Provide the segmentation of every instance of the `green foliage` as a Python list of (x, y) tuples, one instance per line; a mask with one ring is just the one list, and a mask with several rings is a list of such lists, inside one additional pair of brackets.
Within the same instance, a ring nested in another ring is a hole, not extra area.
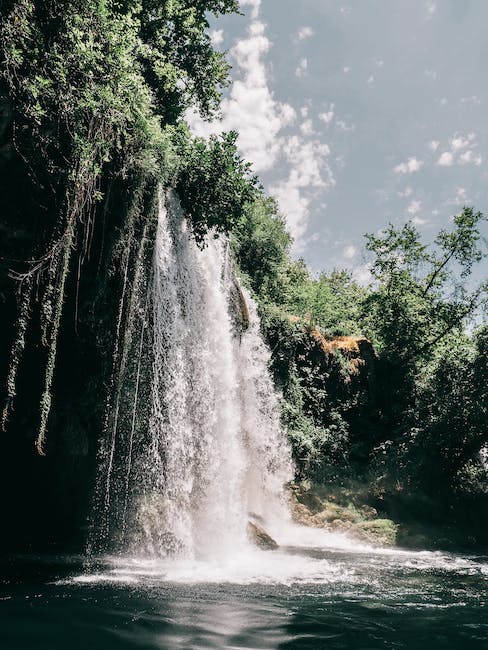
[(247, 204), (232, 229), (232, 241), (234, 254), (239, 268), (247, 282), (256, 294), (263, 307), (274, 305), (291, 316), (299, 317), (305, 322), (319, 326), (329, 334), (360, 334), (361, 302), (367, 292), (355, 282), (349, 272), (344, 270), (335, 270), (328, 274), (323, 272), (316, 278), (309, 272), (303, 260), (293, 260), (290, 255), (291, 238), (275, 201), (259, 193), (254, 201)]
[(374, 337), (382, 351), (395, 362), (406, 365), (415, 364), (427, 358), (438, 343), (452, 331), (460, 331), (486, 297), (487, 285), (483, 284), (469, 291), (466, 281), (474, 265), (481, 260), (484, 254), (480, 245), (480, 223), (486, 219), (479, 213), (475, 213), (472, 208), (466, 208), (455, 218), (453, 231), (442, 230), (435, 239), (433, 246), (429, 247), (422, 243), (418, 232), (410, 222), (399, 230), (390, 225), (381, 235), (367, 235), (367, 249), (374, 255), (370, 269), (377, 285), (364, 302), (364, 326), (367, 333)]
[(258, 193), (256, 199), (245, 206), (232, 230), (232, 243), (234, 254), (240, 270), (244, 275), (254, 292), (259, 295), (262, 302), (281, 303), (282, 295), (288, 282), (287, 269), (290, 263), (289, 254), (291, 238), (286, 229), (284, 219), (280, 214), (276, 203), (273, 199)]
[[(31, 224), (32, 249), (14, 269), (19, 286), (19, 310), (7, 380), (3, 426), (11, 414), (21, 357), (28, 345), (42, 348), (36, 360), (43, 369), (39, 391), (38, 451), (43, 454), (53, 395), (58, 343), (68, 287), (79, 288), (98, 222), (114, 209), (109, 195), (114, 187), (137, 185), (130, 201), (118, 196), (117, 215), (109, 214), (109, 232), (103, 228), (100, 258), (110, 258), (106, 280), (115, 286), (116, 331), (101, 337), (105, 345), (113, 348), (111, 385), (118, 406), (133, 375), (139, 376), (145, 317), (136, 307), (148, 281), (157, 186), (176, 189), (199, 246), (208, 232), (229, 232), (238, 270), (259, 301), (263, 329), (272, 350), (272, 370), (283, 395), (283, 420), (288, 430), (300, 476), (326, 483), (354, 473), (371, 476), (376, 488), (429, 494), (445, 504), (464, 495), (479, 497), (487, 492), (487, 468), (480, 455), (487, 446), (488, 329), (480, 328), (472, 338), (465, 333), (477, 309), (486, 305), (487, 284), (473, 285), (470, 273), (485, 255), (480, 230), (484, 217), (469, 207), (453, 218), (452, 230), (442, 230), (429, 247), (411, 223), (366, 237), (374, 283), (365, 290), (346, 269), (313, 275), (303, 261), (291, 258), (291, 240), (275, 201), (264, 194), (247, 163), (238, 155), (235, 132), (204, 140), (192, 137), (182, 118), (189, 109), (209, 118), (216, 114), (229, 69), (223, 53), (213, 50), (208, 32), (209, 16), (239, 11), (237, 0), (55, 0), (48, 2), (21, 0), (4, 2), (0, 8), (0, 52), (2, 76), (12, 110), (12, 143), (48, 209), (39, 213)], [(351, 350), (333, 347), (334, 336), (368, 336), (379, 351), (351, 361)], [(118, 416), (106, 426), (117, 436)], [(139, 353), (135, 369), (129, 359), (136, 346)]]
[(300, 260), (289, 269), (289, 290), (286, 300), (287, 309), (298, 315), (332, 335), (361, 335), (360, 319), (362, 302), (367, 292), (353, 280), (351, 273), (345, 270), (334, 270), (330, 273), (322, 273), (316, 278), (312, 277)]
[(153, 91), (156, 112), (168, 123), (174, 123), (188, 107), (196, 107), (204, 117), (210, 117), (218, 108), (220, 100), (220, 88), (227, 84), (229, 67), (224, 54), (213, 50), (208, 32), (209, 24), (207, 16), (209, 12), (216, 16), (236, 12), (240, 9), (237, 0), (200, 0), (194, 3), (187, 0), (140, 0), (136, 2), (117, 0), (113, 2), (115, 11), (127, 16), (133, 16), (137, 23), (138, 48), (137, 55), (143, 69), (145, 79)]
[[(484, 255), (480, 229), (485, 217), (468, 207), (453, 219), (453, 230), (442, 230), (430, 246), (422, 242), (418, 232), (410, 222), (400, 229), (390, 225), (382, 234), (367, 236), (367, 250), (372, 254), (371, 267), (374, 283), (368, 288), (359, 287), (347, 270), (313, 276), (303, 261), (290, 258), (290, 242), (274, 202), (261, 198), (248, 205), (233, 230), (233, 248), (244, 280), (252, 287), (260, 303), (263, 329), (272, 350), (272, 370), (283, 395), (283, 419), (292, 445), (298, 479), (312, 479), (319, 483), (340, 483), (355, 476), (371, 482), (372, 493), (382, 495), (384, 504), (423, 495), (442, 513), (457, 503), (457, 516), (461, 518), (463, 509), (488, 492), (488, 471), (480, 456), (487, 447), (487, 331), (484, 327), (472, 338), (464, 331), (486, 299), (486, 285), (474, 286), (469, 275)], [(346, 347), (351, 335), (366, 336), (376, 343), (377, 357), (365, 338), (357, 365), (353, 366)], [(338, 336), (346, 335), (344, 349), (329, 344)]]
[[(227, 83), (228, 67), (223, 54), (213, 50), (208, 32), (208, 11), (218, 15), (238, 10), (236, 0), (202, 0), (196, 3), (180, 0), (127, 2), (123, 0), (55, 0), (50, 3), (20, 0), (1, 5), (0, 52), (2, 75), (14, 108), (12, 130), (15, 148), (28, 165), (34, 183), (45, 191), (44, 200), (55, 206), (34, 238), (30, 261), (17, 270), (21, 293), (20, 306), (29, 305), (30, 287), (36, 282), (42, 345), (46, 347), (44, 382), (40, 403), (40, 422), (37, 446), (41, 454), (51, 406), (58, 340), (66, 289), (74, 271), (79, 285), (83, 265), (88, 258), (104, 189), (118, 178), (136, 178), (142, 175), (157, 180), (164, 186), (175, 185), (189, 211), (197, 240), (201, 242), (207, 228), (227, 229), (236, 219), (244, 203), (253, 197), (255, 181), (249, 176), (247, 167), (237, 155), (234, 134), (206, 143), (191, 138), (186, 129), (176, 123), (190, 105), (208, 118), (217, 110), (221, 88)], [(11, 412), (18, 365), (25, 344), (26, 320), (21, 314), (21, 326), (13, 344), (7, 391), (5, 417)], [(126, 231), (122, 223), (113, 236)]]
[(439, 490), (452, 485), (460, 487), (459, 478), (470, 464), (473, 472), (476, 464), (481, 468), (480, 451), (488, 442), (487, 418), (488, 410), (488, 360), (487, 349), (488, 329), (485, 325), (472, 340), (464, 336), (452, 337), (437, 349), (433, 359), (421, 369), (416, 385), (417, 404), (411, 429), (414, 434), (406, 454), (408, 461), (408, 474), (421, 484)]
[(237, 133), (223, 134), (221, 138), (212, 137), (208, 143), (202, 139), (191, 139), (185, 133), (181, 139), (179, 149), (180, 167), (176, 184), (176, 189), (185, 213), (191, 225), (196, 241), (202, 245), (207, 231), (213, 228), (217, 231), (224, 232), (231, 230), (240, 218), (245, 204), (252, 201), (255, 195), (256, 179), (250, 175), (250, 165), (244, 162), (237, 152), (236, 143)]

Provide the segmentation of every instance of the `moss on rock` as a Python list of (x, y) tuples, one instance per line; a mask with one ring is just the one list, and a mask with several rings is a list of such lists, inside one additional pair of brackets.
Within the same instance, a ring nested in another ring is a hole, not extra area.
[(295, 522), (302, 525), (343, 533), (355, 540), (375, 546), (395, 546), (397, 542), (397, 536), (398, 526), (392, 520), (378, 517), (377, 511), (367, 504), (357, 505), (353, 503), (338, 504), (332, 500), (333, 495), (325, 495), (323, 486), (314, 487), (303, 484), (293, 484), (290, 490), (290, 499), (292, 515)]

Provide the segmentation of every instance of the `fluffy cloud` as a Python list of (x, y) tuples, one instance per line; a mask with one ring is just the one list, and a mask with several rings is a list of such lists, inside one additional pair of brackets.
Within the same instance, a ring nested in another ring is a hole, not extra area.
[[(321, 192), (331, 187), (335, 183), (329, 162), (330, 148), (316, 138), (307, 106), (303, 105), (299, 111), (302, 121), (295, 129), (295, 135), (290, 135), (284, 130), (296, 123), (297, 113), (291, 105), (277, 101), (269, 87), (265, 58), (271, 46), (265, 26), (259, 19), (259, 0), (247, 0), (240, 4), (252, 6), (251, 21), (246, 35), (235, 42), (229, 53), (234, 62), (234, 80), (228, 95), (221, 104), (222, 119), (212, 122), (206, 122), (192, 112), (186, 116), (193, 133), (204, 137), (224, 131), (236, 130), (239, 134), (238, 145), (241, 155), (252, 164), (255, 171), (262, 173), (272, 168), (282, 171), (280, 175), (273, 173), (275, 179), (267, 189), (274, 195), (287, 222), (288, 229), (295, 240), (295, 250), (300, 252), (307, 243), (306, 237), (311, 201)], [(303, 38), (311, 36), (310, 27), (299, 31)], [(306, 72), (308, 62), (303, 58), (300, 65), (301, 72)]]
[(436, 0), (428, 0), (426, 3), (426, 7), (427, 19), (431, 19), (434, 15), (437, 9), (437, 4)]
[(354, 245), (349, 245), (344, 248), (342, 254), (344, 258), (349, 260), (354, 258), (357, 254), (357, 249)]
[(462, 135), (457, 134), (450, 140), (452, 152), (456, 152), (466, 148), (473, 142), (475, 138), (475, 134), (471, 132), (465, 137), (460, 136)]
[(240, 2), (241, 8), (245, 6), (250, 6), (252, 7), (251, 16), (252, 19), (256, 19), (258, 17), (261, 3), (261, 0), (240, 0)]
[(271, 187), (270, 192), (275, 196), (286, 219), (290, 231), (296, 242), (295, 248), (299, 252), (303, 247), (303, 237), (307, 229), (310, 205), (311, 201), (318, 190), (325, 190), (331, 188), (335, 183), (328, 159), (330, 152), (329, 147), (316, 140), (307, 141), (296, 135), (283, 142), (283, 153), (290, 171), (287, 178)]
[(223, 31), (222, 29), (218, 30), (212, 30), (210, 33), (211, 42), (213, 47), (217, 47), (222, 44), (223, 40), (224, 40)]
[(430, 141), (428, 146), (429, 146), (430, 151), (435, 152), (436, 152), (440, 145), (440, 142), (437, 140), (434, 140)]
[(311, 27), (307, 26), (303, 26), (298, 30), (297, 37), (296, 37), (298, 41), (302, 41), (311, 37), (314, 35), (314, 31)]
[(412, 200), (409, 205), (407, 209), (407, 212), (412, 216), (417, 214), (420, 210), (422, 205), (421, 201), (417, 200)]
[(351, 132), (355, 130), (355, 125), (353, 124), (348, 124), (346, 121), (337, 119), (336, 122), (336, 126), (341, 130), (347, 132)]
[(417, 216), (416, 216), (412, 218), (412, 223), (417, 226), (420, 226), (424, 225), (428, 223), (428, 220), (426, 219), (421, 218)]
[(265, 34), (265, 25), (257, 20), (253, 20), (245, 37), (237, 41), (230, 51), (230, 55), (236, 62), (242, 77), (234, 81), (229, 96), (222, 101), (222, 120), (215, 122), (205, 122), (193, 113), (186, 116), (194, 133), (203, 137), (223, 131), (239, 130), (238, 146), (243, 156), (252, 163), (255, 171), (260, 172), (268, 170), (276, 161), (279, 155), (281, 146), (279, 137), (282, 130), (297, 118), (294, 109), (288, 104), (276, 101), (268, 85), (266, 69), (263, 58), (272, 45)]
[(482, 158), (480, 154), (475, 152), (471, 150), (467, 150), (460, 155), (458, 159), (458, 164), (463, 165), (469, 164), (473, 164), (477, 166), (481, 165), (482, 161)]
[(318, 116), (320, 120), (327, 124), (327, 125), (331, 123), (334, 118), (335, 115), (334, 110), (334, 104), (331, 104), (329, 110), (325, 112), (320, 113)]
[(308, 69), (308, 62), (307, 58), (302, 58), (298, 66), (295, 71), (295, 75), (298, 77), (302, 77), (306, 76)]
[(369, 264), (364, 264), (353, 268), (353, 278), (359, 285), (367, 287), (373, 280), (370, 270)]
[(462, 187), (458, 187), (456, 190), (456, 196), (454, 202), (458, 205), (466, 205), (468, 202), (467, 193), (466, 189)]
[(419, 160), (415, 157), (411, 157), (405, 162), (401, 163), (394, 168), (394, 172), (398, 174), (404, 174), (411, 173), (415, 172), (419, 170), (423, 163), (423, 162)]
[(444, 151), (438, 159), (437, 164), (441, 166), (449, 167), (456, 163), (459, 165), (465, 165), (472, 164), (478, 166), (482, 163), (482, 156), (474, 150), (477, 146), (475, 133), (471, 132), (464, 136), (457, 132), (449, 141), (450, 151)]
[(313, 135), (313, 132), (314, 133), (312, 120), (308, 119), (307, 118), (300, 126), (300, 131), (303, 135), (308, 136)]
[(452, 166), (454, 161), (454, 157), (452, 153), (446, 151), (441, 154), (437, 162), (438, 165), (448, 167), (448, 166)]

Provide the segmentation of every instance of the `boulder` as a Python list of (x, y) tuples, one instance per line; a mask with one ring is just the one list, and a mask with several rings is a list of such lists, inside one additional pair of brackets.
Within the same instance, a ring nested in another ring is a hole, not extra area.
[(250, 327), (250, 315), (244, 294), (237, 279), (234, 277), (230, 290), (229, 298), (230, 308), (230, 313), (233, 324), (234, 330), (239, 337)]
[(275, 540), (260, 526), (253, 522), (249, 521), (247, 527), (247, 533), (250, 540), (252, 542), (258, 547), (264, 550), (275, 550), (279, 548), (279, 547)]

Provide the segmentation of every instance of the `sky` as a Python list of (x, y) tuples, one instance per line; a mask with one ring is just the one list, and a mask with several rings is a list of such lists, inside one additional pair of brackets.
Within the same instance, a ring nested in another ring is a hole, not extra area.
[(411, 219), (428, 241), (441, 229), (449, 226), (453, 216), (466, 204), (488, 213), (488, 131), (486, 125), (488, 100), (487, 45), (488, 3), (484, 0), (294, 0), (241, 0), (242, 16), (229, 16), (212, 21), (212, 40), (217, 49), (227, 51), (233, 83), (224, 94), (221, 121), (208, 124), (194, 115), (188, 118), (195, 132), (203, 136), (233, 129), (239, 131), (238, 145), (243, 157), (250, 161), (268, 193), (276, 198), (295, 242), (293, 253), (304, 258), (313, 271), (350, 267), (359, 281), (368, 282), (363, 233), (380, 231), (388, 222), (400, 225)]

